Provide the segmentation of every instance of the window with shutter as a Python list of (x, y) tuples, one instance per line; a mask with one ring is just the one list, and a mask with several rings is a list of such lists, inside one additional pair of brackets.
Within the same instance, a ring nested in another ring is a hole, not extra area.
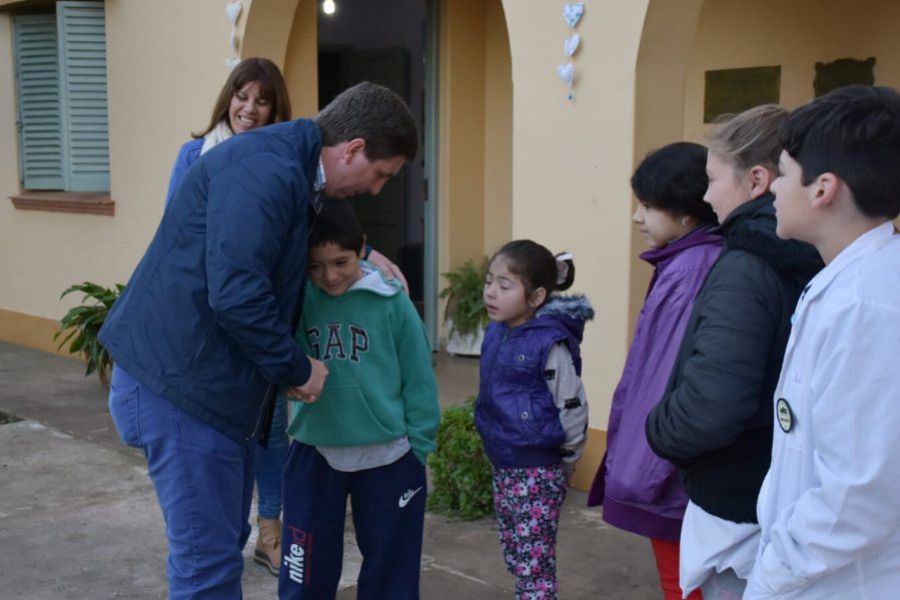
[(13, 19), (19, 123), (21, 178), (23, 187), (30, 190), (61, 190), (71, 192), (100, 192), (109, 190), (109, 162), (105, 24), (103, 2), (79, 1), (61, 1), (56, 3), (56, 14), (18, 15)]
[(103, 5), (95, 2), (57, 2), (57, 21), (60, 53), (60, 93), (63, 112), (64, 149), (67, 179), (66, 189), (70, 191), (96, 191), (109, 189), (109, 166), (105, 30)]
[(53, 14), (18, 15), (13, 19), (14, 31), (14, 45), (18, 107), (17, 126), (19, 134), (20, 162), (20, 176), (24, 188), (39, 190), (64, 189), (63, 146), (60, 101), (56, 20)]

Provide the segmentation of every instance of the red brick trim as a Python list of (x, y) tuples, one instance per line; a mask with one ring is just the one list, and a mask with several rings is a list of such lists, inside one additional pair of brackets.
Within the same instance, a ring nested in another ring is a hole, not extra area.
[(93, 214), (113, 216), (115, 211), (115, 202), (108, 193), (99, 192), (46, 192), (24, 190), (10, 197), (15, 208), (21, 210), (32, 210), (74, 213)]

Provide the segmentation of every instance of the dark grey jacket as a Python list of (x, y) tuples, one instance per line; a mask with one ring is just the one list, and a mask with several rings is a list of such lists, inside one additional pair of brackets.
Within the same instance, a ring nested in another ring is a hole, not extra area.
[(653, 451), (680, 467), (684, 486), (691, 500), (708, 513), (736, 522), (756, 522), (757, 495), (770, 462), (772, 433), (772, 402), (790, 329), (790, 319), (798, 299), (809, 279), (823, 266), (815, 249), (807, 244), (777, 238), (772, 195), (767, 194), (736, 209), (721, 226), (725, 246), (697, 298), (664, 397), (647, 418), (646, 434)]

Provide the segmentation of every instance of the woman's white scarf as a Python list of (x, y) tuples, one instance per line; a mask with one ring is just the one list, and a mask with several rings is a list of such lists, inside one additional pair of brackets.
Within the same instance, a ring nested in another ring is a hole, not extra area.
[(213, 147), (226, 140), (234, 135), (227, 121), (228, 120), (222, 120), (207, 134), (203, 137), (203, 142), (200, 153), (201, 155), (205, 153)]

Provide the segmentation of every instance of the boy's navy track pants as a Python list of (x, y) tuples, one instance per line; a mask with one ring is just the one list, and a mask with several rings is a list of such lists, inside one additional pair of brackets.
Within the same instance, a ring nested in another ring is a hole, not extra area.
[(333, 469), (315, 448), (295, 441), (291, 445), (284, 473), (282, 560), (279, 578), (279, 598), (295, 600), (334, 600), (342, 569), (346, 499), (349, 493), (357, 542), (363, 558), (358, 584), (357, 599), (362, 600), (417, 600), (419, 596), (419, 575), (426, 495), (425, 467), (411, 451), (393, 463), (380, 467), (354, 472), (344, 472)]

